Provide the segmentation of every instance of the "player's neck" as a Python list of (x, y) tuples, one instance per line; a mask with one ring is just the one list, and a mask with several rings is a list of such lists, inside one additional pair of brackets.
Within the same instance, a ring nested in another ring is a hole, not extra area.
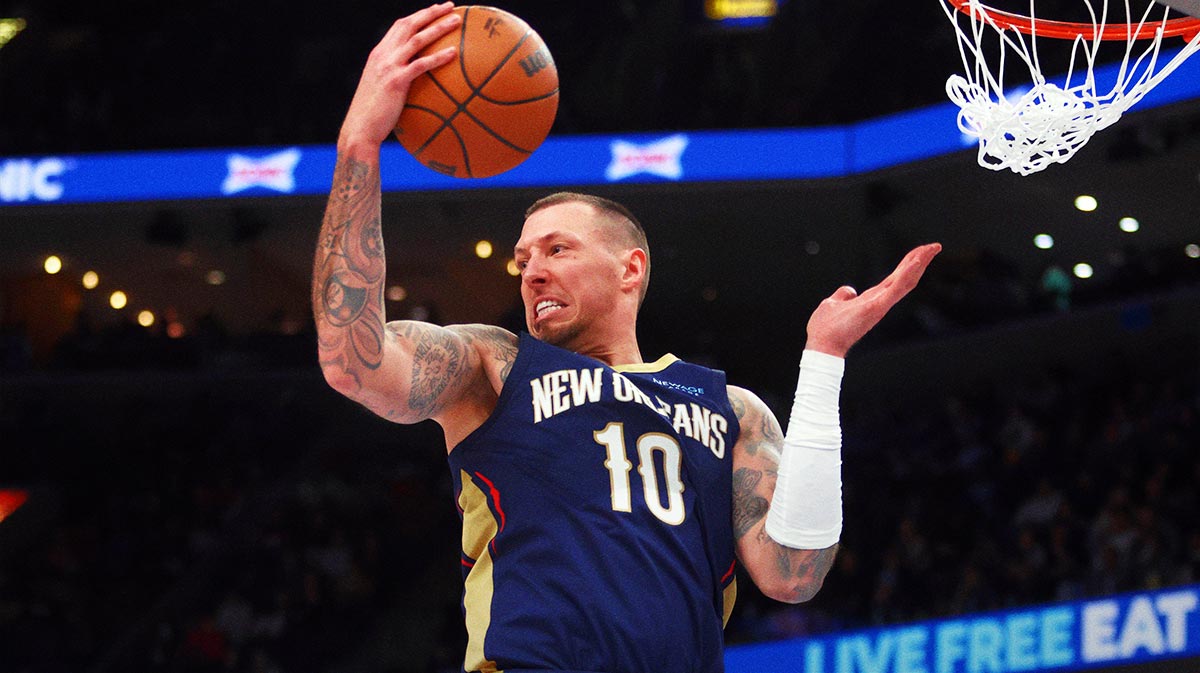
[(636, 364), (643, 364), (644, 360), (641, 355), (639, 350), (635, 345), (631, 350), (615, 349), (604, 352), (583, 352), (582, 354), (590, 356), (610, 366), (616, 366)]
[(623, 334), (616, 337), (584, 341), (577, 344), (571, 349), (580, 354), (593, 358), (610, 366), (617, 366), (644, 363), (637, 341), (635, 330), (627, 334)]

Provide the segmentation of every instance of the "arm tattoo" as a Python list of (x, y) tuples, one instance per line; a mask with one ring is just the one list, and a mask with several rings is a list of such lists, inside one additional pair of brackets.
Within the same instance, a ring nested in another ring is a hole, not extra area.
[(506, 382), (511, 371), (517, 355), (518, 349), (515, 343), (506, 341), (502, 342), (497, 342), (496, 358), (505, 364), (500, 373), (500, 380), (502, 384)]
[(769, 506), (766, 499), (753, 492), (761, 480), (762, 472), (743, 467), (736, 470), (733, 475), (733, 531), (735, 540), (739, 540), (757, 523), (766, 515)]
[[(784, 439), (780, 425), (772, 412), (753, 396), (736, 392), (728, 396), (742, 431), (737, 444), (743, 450), (742, 459), (749, 467), (736, 467), (733, 474), (733, 530), (735, 542), (755, 560), (755, 568), (748, 566), (757, 583), (760, 578), (772, 585), (776, 599), (802, 603), (812, 598), (820, 588), (836, 556), (838, 544), (822, 550), (793, 549), (780, 544), (770, 537), (762, 523), (771, 507), (767, 496), (756, 493), (756, 488), (771, 494), (776, 477)], [(745, 537), (752, 529), (756, 529), (753, 536)]]
[(784, 438), (779, 424), (773, 413), (768, 411), (762, 414), (761, 431), (761, 436), (747, 446), (747, 452), (751, 455), (755, 455), (761, 450), (776, 466), (780, 462)]
[(408, 403), (410, 408), (431, 417), (440, 409), (442, 402), (440, 398), (450, 382), (460, 376), (466, 359), (463, 345), (456, 335), (423, 330), (418, 338), (413, 357), (413, 365), (411, 386)]
[(369, 164), (349, 159), (339, 158), (314, 260), (313, 275), (313, 307), (319, 335), (318, 343), (322, 368), (331, 368), (359, 383), (359, 371), (377, 369), (382, 362), (384, 339), (384, 312), (383, 293), (385, 277), (384, 249), (380, 226), (379, 175)]
[(777, 446), (782, 445), (783, 440), (783, 436), (781, 428), (777, 420), (772, 413), (764, 413), (762, 420), (762, 432), (765, 441)]
[(799, 600), (805, 601), (815, 595), (832, 564), (839, 546), (838, 544), (822, 550), (802, 550), (792, 549), (776, 543), (776, 558), (777, 568), (782, 578), (802, 580), (795, 591)]
[(734, 394), (728, 396), (732, 407), (739, 422), (742, 421), (746, 413), (746, 405), (740, 394)]
[[(738, 400), (732, 405), (738, 418), (740, 426), (745, 433), (744, 438), (744, 447), (748, 456), (757, 456), (760, 450), (764, 452), (765, 456), (777, 464), (782, 451), (783, 436), (778, 422), (770, 411), (765, 409), (748, 410), (746, 404), (736, 396), (730, 396), (731, 402)], [(758, 417), (756, 425), (755, 418), (756, 413)]]
[(480, 341), (486, 344), (486, 349), (496, 361), (502, 364), (500, 375), (500, 380), (502, 384), (506, 381), (517, 355), (518, 349), (516, 341), (512, 334), (501, 328), (491, 326), (465, 325), (457, 329), (466, 336), (469, 342)]

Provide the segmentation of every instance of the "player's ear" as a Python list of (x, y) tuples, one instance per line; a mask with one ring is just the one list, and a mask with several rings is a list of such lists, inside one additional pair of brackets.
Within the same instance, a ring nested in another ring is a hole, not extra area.
[(633, 248), (625, 251), (623, 258), (624, 265), (621, 279), (623, 289), (632, 289), (639, 292), (648, 270), (648, 257), (646, 251), (640, 248)]

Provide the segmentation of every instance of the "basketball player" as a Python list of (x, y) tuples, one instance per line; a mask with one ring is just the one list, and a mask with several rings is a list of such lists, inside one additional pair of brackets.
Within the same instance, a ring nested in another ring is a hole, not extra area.
[(416, 76), (453, 58), (453, 48), (421, 58), (413, 55), (459, 23), (449, 3), (426, 8), (398, 21), (372, 51), (341, 130), (334, 179), (314, 262), (313, 298), (322, 368), (329, 385), (389, 420), (407, 424), (433, 418), (443, 428), (462, 521), (463, 602), (468, 638), (464, 671), (721, 672), (724, 624), (733, 603), (735, 558), (765, 595), (794, 604), (815, 595), (834, 559), (841, 528), (839, 391), (845, 353), (915, 285), (940, 245), (917, 247), (883, 283), (861, 294), (842, 286), (812, 314), (787, 436), (765, 404), (749, 391), (726, 384), (723, 373), (667, 357), (646, 363), (635, 339), (636, 316), (647, 286), (651, 262), (643, 228), (629, 211), (612, 201), (576, 194), (553, 194), (531, 206), (515, 249), (528, 332), (518, 336), (495, 326), (384, 322), (379, 152), (400, 114), (408, 86)]

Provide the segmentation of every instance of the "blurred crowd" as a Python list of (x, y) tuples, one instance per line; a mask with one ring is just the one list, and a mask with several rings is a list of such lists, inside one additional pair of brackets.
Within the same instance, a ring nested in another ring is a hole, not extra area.
[[(35, 380), (16, 388), (0, 388), (0, 436), (4, 437), (0, 485), (29, 489), (29, 501), (0, 528), (0, 672), (112, 670), (177, 671), (327, 671), (376, 628), (392, 628), (395, 612), (428, 628), (430, 616), (408, 612), (412, 595), (441, 584), (440, 601), (452, 600), (457, 579), (457, 518), (436, 437), (426, 428), (381, 427), (367, 413), (336, 397), (310, 372), (224, 381), (158, 372), (143, 375), (94, 373)], [(431, 570), (449, 578), (432, 583)]]
[(801, 611), (759, 599), (746, 600), (731, 639), (752, 641), (1089, 597), (1200, 581), (1200, 529), (1194, 515), (1200, 504), (1194, 485), (1200, 476), (1200, 366), (1193, 352), (1183, 368), (1150, 373), (1123, 368), (1121, 361), (1108, 361), (1091, 371), (1053, 370), (1019, 383), (930, 399), (849, 409), (844, 413), (846, 525), (842, 549), (820, 595)]
[[(61, 368), (0, 381), (0, 486), (29, 488), (30, 502), (0, 526), (0, 672), (119, 671), (458, 671), (465, 636), (459, 611), (458, 521), (437, 427), (386, 424), (327, 389), (313, 365), (284, 364), (239, 375), (204, 367), (127, 370), (114, 363), (84, 371)], [(1200, 360), (1195, 333), (1182, 335), (1149, 370), (1107, 353), (1096, 366), (1053, 368), (964, 388), (951, 381), (898, 400), (844, 399), (846, 526), (841, 551), (822, 592), (810, 604), (787, 606), (764, 599), (744, 577), (727, 640), (742, 643), (1200, 581), (1200, 503), (1193, 485), (1200, 476)], [(766, 399), (786, 399), (786, 391), (763, 390)], [(201, 362), (221, 362), (209, 344)]]

